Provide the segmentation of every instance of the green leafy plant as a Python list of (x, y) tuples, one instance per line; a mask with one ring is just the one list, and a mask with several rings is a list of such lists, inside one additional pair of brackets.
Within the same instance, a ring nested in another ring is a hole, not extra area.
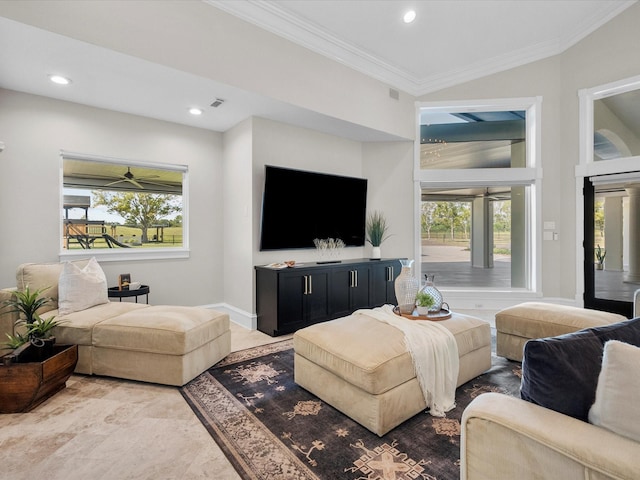
[(419, 291), (416, 296), (416, 305), (420, 307), (430, 308), (435, 305), (435, 300), (432, 295), (428, 293), (423, 291)]
[(366, 239), (372, 246), (377, 247), (381, 245), (381, 244), (389, 235), (385, 236), (388, 228), (384, 215), (381, 212), (375, 211), (368, 216), (366, 223)]
[(16, 290), (13, 294), (12, 298), (3, 302), (4, 307), (9, 307), (9, 312), (22, 315), (15, 323), (16, 327), (25, 326), (25, 334), (17, 332), (13, 335), (8, 334), (9, 340), (6, 344), (10, 348), (17, 348), (30, 341), (35, 344), (41, 343), (42, 339), (47, 338), (51, 335), (51, 330), (60, 324), (54, 316), (43, 320), (38, 314), (37, 310), (53, 301), (50, 297), (45, 297), (41, 294), (49, 288), (49, 286), (32, 292), (27, 284), (24, 290)]
[(34, 339), (32, 338), (43, 339), (48, 338), (52, 335), (51, 330), (62, 323), (59, 321), (55, 320), (55, 316), (50, 317), (45, 319), (41, 318), (38, 314), (35, 313), (34, 320), (31, 324), (27, 325), (27, 334), (29, 338)]
[(23, 321), (28, 325), (34, 323), (34, 318), (38, 309), (53, 301), (50, 297), (41, 296), (44, 291), (48, 290), (48, 287), (31, 292), (28, 284), (23, 291), (17, 290), (13, 293), (14, 298), (4, 301), (3, 304), (11, 308), (8, 312), (22, 314), (24, 317)]
[(7, 333), (8, 340), (5, 344), (8, 348), (12, 349), (16, 349), (23, 345), (29, 341), (28, 335), (17, 332), (13, 335)]
[(596, 249), (595, 251), (595, 255), (599, 264), (603, 264), (604, 260), (606, 256), (606, 250), (601, 248), (602, 247), (598, 244)]

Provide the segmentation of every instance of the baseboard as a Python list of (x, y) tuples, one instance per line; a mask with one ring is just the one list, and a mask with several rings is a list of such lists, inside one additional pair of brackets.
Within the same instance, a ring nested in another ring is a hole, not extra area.
[(232, 322), (248, 329), (253, 330), (257, 330), (257, 315), (244, 311), (226, 303), (219, 303), (215, 304), (203, 305), (206, 308), (211, 308), (228, 314)]

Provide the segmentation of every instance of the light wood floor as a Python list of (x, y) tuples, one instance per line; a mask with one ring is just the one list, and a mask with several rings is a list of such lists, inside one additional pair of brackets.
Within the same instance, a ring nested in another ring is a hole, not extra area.
[[(182, 397), (177, 388), (95, 376), (73, 375), (67, 383), (66, 388), (28, 414), (0, 414), (0, 479), (15, 480), (32, 480), (39, 477), (50, 480), (193, 479), (231, 480), (240, 478)], [(288, 337), (272, 338), (257, 331), (250, 331), (232, 323), (232, 350), (236, 351), (281, 340)], [(468, 314), (493, 322), (494, 312), (483, 311), (479, 312), (463, 311)]]

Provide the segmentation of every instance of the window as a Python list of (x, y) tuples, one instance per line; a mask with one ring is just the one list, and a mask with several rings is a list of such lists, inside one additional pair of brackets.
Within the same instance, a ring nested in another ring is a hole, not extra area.
[(535, 193), (540, 174), (537, 168), (537, 109), (540, 99), (515, 99), (490, 102), (467, 102), (458, 105), (439, 102), (420, 105), (418, 110), (420, 142), (416, 162), (416, 176), (420, 186), (419, 226), (417, 256), (420, 260), (420, 274), (435, 274), (438, 288), (453, 290), (473, 290), (484, 289), (537, 291), (539, 279), (536, 266), (539, 258), (536, 223), (537, 206)]
[[(607, 84), (580, 90), (580, 163), (576, 168), (576, 196), (577, 242), (585, 247), (576, 250), (576, 293), (584, 292), (584, 306), (618, 313), (628, 316), (632, 315), (634, 286), (640, 282), (640, 256), (636, 256), (632, 247), (638, 243), (637, 229), (633, 227), (640, 205), (637, 194), (640, 183), (640, 172), (638, 168), (640, 157), (640, 122), (635, 114), (640, 104), (640, 75)], [(599, 262), (597, 257), (598, 245), (606, 256), (603, 262)]]
[(62, 152), (61, 225), (61, 257), (92, 254), (101, 260), (120, 259), (185, 256), (188, 245), (187, 199), (187, 166), (154, 164), (65, 152)]

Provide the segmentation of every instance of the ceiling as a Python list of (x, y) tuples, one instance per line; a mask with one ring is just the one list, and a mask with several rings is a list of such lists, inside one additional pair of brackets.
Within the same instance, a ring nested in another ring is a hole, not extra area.
[[(204, 0), (210, 6), (230, 13), (380, 80), (395, 88), (416, 96), (560, 53), (634, 3), (626, 0), (429, 0), (382, 0), (230, 1)], [(336, 119), (220, 83), (0, 17), (0, 87), (217, 131), (224, 131), (250, 116), (258, 116), (363, 141), (397, 140), (394, 136)], [(195, 117), (186, 112), (191, 105), (214, 101), (216, 97), (226, 100), (218, 109), (208, 108), (206, 115)], [(46, 73), (66, 71), (74, 82), (65, 88), (47, 82)], [(401, 16), (410, 5), (417, 11), (415, 23), (404, 25)]]

